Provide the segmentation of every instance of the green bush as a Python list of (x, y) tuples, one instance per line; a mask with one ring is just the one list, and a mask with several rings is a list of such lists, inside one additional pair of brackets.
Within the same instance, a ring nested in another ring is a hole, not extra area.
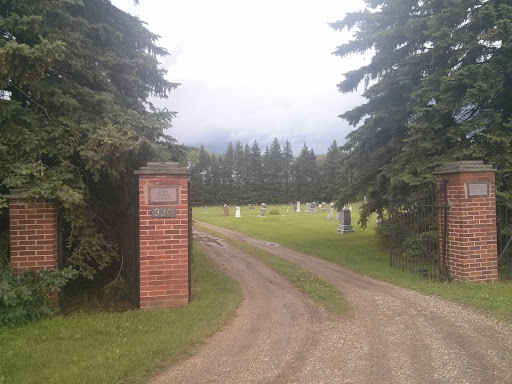
[(276, 209), (274, 209), (270, 211), (269, 214), (270, 215), (280, 215), (279, 211)]
[(27, 270), (16, 273), (8, 266), (0, 268), (0, 327), (8, 325), (17, 325), (25, 323), (31, 320), (38, 319), (52, 314), (52, 309), (49, 302), (48, 292), (59, 292), (62, 287), (78, 273), (70, 268), (62, 270), (38, 271)]

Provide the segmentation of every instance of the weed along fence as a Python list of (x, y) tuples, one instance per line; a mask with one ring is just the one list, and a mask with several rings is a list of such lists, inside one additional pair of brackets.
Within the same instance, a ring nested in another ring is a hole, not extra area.
[(415, 198), (391, 200), (389, 209), (390, 217), (391, 266), (415, 270), (423, 275), (435, 278), (485, 282), (493, 282), (498, 280), (498, 254), (495, 186), (495, 170), (480, 161), (461, 161), (447, 164), (435, 170), (436, 179), (435, 190)]

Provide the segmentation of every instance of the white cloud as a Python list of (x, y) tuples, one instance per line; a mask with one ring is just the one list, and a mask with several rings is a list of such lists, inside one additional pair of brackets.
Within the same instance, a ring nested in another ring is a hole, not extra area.
[(349, 33), (333, 31), (327, 23), (343, 18), (345, 12), (361, 9), (363, 5), (361, 0), (348, 2), (336, 0), (303, 1), (281, 0), (252, 2), (236, 0), (215, 0), (168, 1), (140, 0), (140, 6), (134, 6), (132, 0), (112, 0), (113, 4), (147, 22), (149, 30), (161, 36), (159, 43), (173, 55), (162, 62), (168, 73), (168, 80), (183, 84), (167, 99), (156, 104), (178, 112), (170, 134), (186, 145), (203, 145), (215, 151), (223, 151), (228, 141), (250, 143), (256, 138), (262, 149), (276, 136), (283, 143), (288, 138), (294, 145), (296, 155), (304, 141), (318, 153), (324, 153), (334, 138), (341, 143), (351, 128), (336, 116), (364, 101), (356, 94), (341, 95), (336, 87), (344, 72), (358, 67), (361, 61), (356, 58), (342, 60), (330, 53), (349, 38)]

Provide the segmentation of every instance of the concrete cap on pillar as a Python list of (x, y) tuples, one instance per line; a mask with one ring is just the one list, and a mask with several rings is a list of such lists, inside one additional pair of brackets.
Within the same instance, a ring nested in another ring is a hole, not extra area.
[(498, 171), (489, 164), (484, 164), (484, 161), (477, 160), (479, 161), (459, 161), (447, 163), (446, 164), (435, 169), (433, 173), (434, 175), (453, 174), (460, 173), (483, 172), (494, 172)]
[(148, 162), (146, 167), (142, 167), (138, 170), (133, 171), (137, 175), (178, 175), (182, 174), (185, 175), (190, 174), (185, 167), (181, 167), (178, 162)]

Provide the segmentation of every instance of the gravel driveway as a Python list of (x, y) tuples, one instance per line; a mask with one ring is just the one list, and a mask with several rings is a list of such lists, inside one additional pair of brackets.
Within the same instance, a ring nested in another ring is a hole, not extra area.
[(272, 243), (247, 237), (236, 232), (201, 223), (206, 226), (292, 261), (319, 275), (345, 293), (353, 308), (354, 318), (346, 319), (328, 314), (299, 292), (285, 280), (267, 267), (248, 255), (220, 240), (211, 242), (210, 236), (194, 231), (209, 254), (240, 282), (244, 295), (244, 300), (233, 320), (199, 349), (195, 355), (171, 366), (152, 379), (150, 383), (512, 383), (512, 325), (443, 299), (428, 296), (355, 274), (329, 262), (314, 258)]

